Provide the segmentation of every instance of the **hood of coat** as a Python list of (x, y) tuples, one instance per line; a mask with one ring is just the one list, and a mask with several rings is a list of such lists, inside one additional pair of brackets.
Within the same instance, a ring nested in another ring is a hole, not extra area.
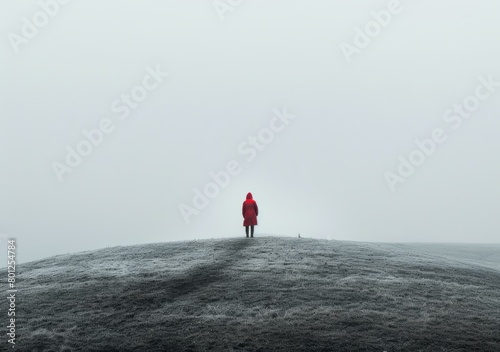
[(246, 199), (253, 199), (252, 193), (250, 192), (249, 192), (246, 197)]

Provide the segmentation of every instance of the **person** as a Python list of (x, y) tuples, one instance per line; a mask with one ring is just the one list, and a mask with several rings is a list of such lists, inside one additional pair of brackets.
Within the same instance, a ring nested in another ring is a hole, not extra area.
[(250, 227), (251, 237), (254, 237), (254, 226), (257, 225), (258, 207), (256, 202), (253, 198), (252, 193), (249, 192), (246, 197), (246, 199), (243, 203), (242, 208), (242, 214), (244, 219), (243, 226), (245, 227), (246, 237), (249, 237), (249, 229)]

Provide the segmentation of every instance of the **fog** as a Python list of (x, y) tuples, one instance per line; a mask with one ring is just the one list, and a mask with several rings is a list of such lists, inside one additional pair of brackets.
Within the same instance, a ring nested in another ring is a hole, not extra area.
[(500, 167), (494, 155), (500, 151), (500, 50), (498, 44), (500, 3), (494, 0), (350, 1), (331, 0), (237, 1), (42, 0), (38, 1), (3, 1), (0, 5), (1, 60), (0, 71), (0, 233), (17, 239), (17, 260), (24, 262), (58, 254), (122, 245), (219, 237), (245, 236), (240, 208), (247, 192), (252, 192), (260, 210), (256, 235), (296, 236), (344, 240), (394, 242), (499, 242)]

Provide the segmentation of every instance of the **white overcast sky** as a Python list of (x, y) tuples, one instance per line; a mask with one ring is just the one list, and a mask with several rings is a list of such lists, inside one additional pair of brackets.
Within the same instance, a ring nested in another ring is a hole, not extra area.
[[(347, 62), (340, 44), (353, 45), (357, 27), (362, 29), (392, 1), (298, 0), (246, 0), (219, 16), (212, 0), (106, 0), (74, 0), (54, 9), (45, 22), (39, 1), (2, 1), (0, 5), (1, 62), (0, 67), (0, 232), (18, 238), (18, 261), (25, 262), (57, 254), (120, 245), (178, 240), (243, 236), (241, 205), (247, 192), (252, 192), (261, 210), (256, 235), (268, 234), (365, 241), (435, 242), (500, 242), (500, 168), (497, 155), (500, 150), (500, 86), (493, 90), (457, 129), (457, 115), (443, 119), (444, 112), (474, 95), (482, 77), (500, 83), (500, 2), (496, 0), (437, 0), (401, 1), (400, 11)], [(182, 203), (193, 207), (193, 188), (202, 190), (210, 180), (209, 173), (223, 170), (231, 159), (237, 161), (241, 172), (187, 224), (178, 208)], [(384, 175), (387, 171), (397, 173), (400, 155), (407, 159), (416, 148), (415, 140), (429, 138), (435, 129), (442, 129), (447, 138), (416, 170), (392, 191)], [(60, 182), (53, 169), (53, 162), (65, 163), (67, 145), (74, 149), (85, 137), (81, 131), (96, 129), (105, 118), (116, 128)], [(114, 100), (140, 86), (150, 67), (170, 73), (123, 121), (114, 109), (125, 105)], [(273, 120), (274, 111), (285, 109), (296, 117), (249, 161), (237, 146), (265, 130)], [(30, 38), (23, 38), (22, 30), (33, 17), (43, 26)], [(482, 97), (489, 91), (480, 87)]]

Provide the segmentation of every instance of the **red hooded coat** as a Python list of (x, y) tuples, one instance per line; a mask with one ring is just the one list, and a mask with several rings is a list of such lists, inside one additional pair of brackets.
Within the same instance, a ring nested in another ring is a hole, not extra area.
[(242, 208), (242, 214), (244, 218), (243, 226), (250, 226), (257, 225), (258, 208), (257, 204), (255, 200), (253, 200), (252, 194), (249, 192), (246, 197), (246, 199), (243, 203)]

